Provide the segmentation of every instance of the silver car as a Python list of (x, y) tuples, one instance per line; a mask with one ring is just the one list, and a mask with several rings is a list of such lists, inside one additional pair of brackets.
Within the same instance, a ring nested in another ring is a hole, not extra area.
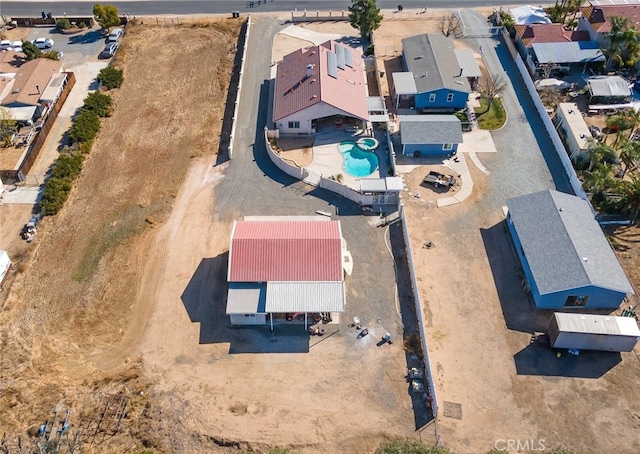
[(116, 42), (117, 43), (108, 43), (104, 49), (99, 55), (98, 57), (102, 59), (106, 59), (110, 58), (114, 56), (119, 46), (120, 45)]
[(53, 39), (47, 38), (38, 38), (35, 40), (31, 42), (39, 49), (49, 49), (53, 47), (54, 43)]

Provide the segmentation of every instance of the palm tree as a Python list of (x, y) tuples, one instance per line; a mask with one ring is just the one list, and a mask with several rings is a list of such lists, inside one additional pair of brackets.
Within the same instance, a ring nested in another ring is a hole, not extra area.
[(614, 149), (602, 142), (592, 142), (586, 152), (585, 157), (589, 161), (588, 172), (593, 172), (596, 168), (604, 166), (607, 163), (615, 162), (617, 155)]
[(640, 177), (637, 175), (631, 175), (631, 179), (622, 182), (622, 190), (620, 204), (621, 212), (631, 213), (631, 220), (633, 224), (635, 222), (640, 211)]
[(619, 152), (620, 152), (619, 156), (624, 165), (622, 176), (623, 177), (627, 172), (636, 170), (638, 167), (638, 162), (640, 159), (640, 142), (632, 140), (626, 139), (620, 143)]
[(640, 112), (632, 108), (630, 109), (625, 109), (624, 113), (629, 121), (631, 128), (628, 136), (631, 140), (638, 126), (640, 126)]

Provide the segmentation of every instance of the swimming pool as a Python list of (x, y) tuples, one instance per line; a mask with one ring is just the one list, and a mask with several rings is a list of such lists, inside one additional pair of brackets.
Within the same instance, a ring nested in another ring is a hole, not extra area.
[(344, 141), (339, 144), (338, 148), (343, 158), (343, 168), (346, 173), (355, 177), (363, 177), (371, 174), (379, 167), (379, 160), (375, 153), (368, 151), (363, 151), (354, 141)]
[(361, 149), (369, 151), (376, 149), (379, 145), (379, 144), (378, 140), (372, 137), (365, 137), (358, 139), (356, 143)]

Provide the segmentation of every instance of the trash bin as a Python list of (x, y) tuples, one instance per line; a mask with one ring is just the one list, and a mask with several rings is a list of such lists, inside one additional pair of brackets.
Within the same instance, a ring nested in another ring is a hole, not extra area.
[(240, 16), (240, 12), (238, 11), (233, 11), (232, 13), (232, 17), (235, 18), (239, 18)]

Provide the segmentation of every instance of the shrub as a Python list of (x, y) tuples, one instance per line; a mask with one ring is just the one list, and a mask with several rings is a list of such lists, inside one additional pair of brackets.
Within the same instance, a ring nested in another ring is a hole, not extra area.
[(96, 113), (99, 117), (107, 117), (110, 115), (111, 111), (112, 100), (110, 96), (97, 91), (91, 93), (85, 98), (83, 107), (82, 108), (83, 110), (92, 111)]
[(61, 60), (60, 59), (60, 53), (57, 51), (53, 50), (49, 50), (45, 52), (41, 52), (40, 57), (41, 58), (45, 58), (57, 61)]
[(74, 122), (69, 131), (69, 140), (71, 144), (91, 141), (95, 138), (100, 126), (100, 121), (98, 116), (94, 111), (88, 110), (83, 110), (74, 120)]
[(375, 454), (452, 454), (447, 448), (429, 446), (412, 441), (396, 440), (385, 444), (376, 449)]
[(67, 199), (71, 190), (72, 186), (71, 182), (67, 179), (63, 179), (52, 177), (47, 180), (46, 186), (41, 199), (40, 204), (42, 212), (45, 216), (57, 214), (59, 210), (63, 207), (64, 203)]
[(74, 180), (79, 174), (82, 168), (82, 164), (84, 159), (83, 155), (79, 153), (61, 153), (57, 159), (52, 170), (51, 178)]
[(109, 90), (120, 87), (123, 82), (123, 70), (117, 69), (110, 67), (104, 67), (99, 73), (97, 79), (103, 86)]
[(71, 26), (70, 20), (65, 17), (65, 18), (60, 18), (56, 20), (56, 29), (59, 31), (66, 30), (72, 27)]
[(22, 44), (23, 53), (26, 55), (27, 60), (31, 60), (39, 58), (42, 54), (42, 53), (32, 42), (25, 40)]

